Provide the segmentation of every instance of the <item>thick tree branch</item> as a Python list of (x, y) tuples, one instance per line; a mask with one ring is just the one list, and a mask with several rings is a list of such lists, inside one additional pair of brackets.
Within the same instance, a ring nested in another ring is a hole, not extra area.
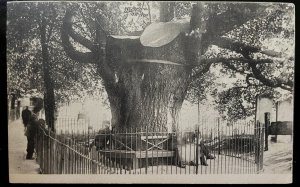
[[(255, 60), (243, 58), (213, 58), (211, 59), (202, 59), (200, 63), (205, 64), (207, 65), (201, 65), (205, 67), (203, 67), (192, 76), (191, 77), (191, 81), (193, 81), (204, 75), (205, 73), (209, 71), (210, 66), (214, 63), (221, 63), (223, 64), (230, 69), (236, 72), (247, 75), (246, 77), (246, 81), (249, 85), (253, 85), (254, 84), (250, 84), (249, 80), (250, 76), (258, 80), (263, 84), (270, 87), (280, 87), (283, 89), (287, 90), (292, 91), (293, 83), (292, 81), (284, 82), (278, 79), (274, 80), (270, 80), (264, 77), (256, 66), (258, 64), (265, 63), (269, 63), (272, 61), (263, 59), (259, 60)], [(232, 63), (232, 62), (236, 62), (248, 64), (251, 68), (253, 72), (249, 72), (244, 70), (237, 69)]]
[(257, 68), (255, 63), (249, 63), (250, 68), (251, 67), (253, 74), (254, 78), (255, 78), (265, 85), (270, 87), (277, 88), (275, 87), (279, 87), (281, 88), (292, 92), (293, 90), (293, 82), (291, 81), (284, 82), (281, 80), (277, 78), (273, 79), (274, 80), (266, 78), (258, 68)]
[(222, 64), (223, 64), (230, 69), (236, 72), (243, 74), (249, 74), (249, 72), (242, 70), (237, 69), (235, 66), (230, 63), (230, 61), (226, 60), (224, 60)]
[(208, 72), (212, 64), (212, 62), (207, 62), (205, 66), (200, 70), (196, 72), (192, 77), (191, 75), (191, 81), (193, 81), (204, 75), (207, 71)]
[[(256, 66), (257, 64), (264, 63), (272, 63), (273, 61), (269, 59), (261, 59), (255, 60), (250, 58), (248, 54), (253, 53), (259, 52), (273, 57), (280, 57), (281, 54), (273, 51), (262, 51), (261, 48), (247, 45), (240, 42), (237, 42), (221, 37), (213, 41), (213, 44), (226, 49), (230, 49), (231, 50), (239, 53), (243, 55), (245, 58), (237, 59), (238, 62), (243, 62), (248, 63), (252, 70), (253, 77), (260, 81), (263, 84), (267, 86), (275, 88), (275, 87), (279, 87), (286, 90), (291, 91), (292, 91), (293, 85), (293, 81), (289, 81), (285, 82), (277, 78), (272, 80), (265, 77), (261, 72)], [(235, 71), (242, 73), (245, 73), (242, 71), (240, 71), (231, 64), (229, 63), (228, 59), (222, 59), (223, 63), (224, 64), (229, 68)]]
[(73, 32), (72, 29), (72, 22), (71, 24), (72, 15), (70, 11), (67, 11), (64, 18), (62, 27), (61, 32), (61, 37), (63, 46), (66, 52), (71, 59), (82, 63), (96, 63), (94, 56), (92, 52), (89, 52), (85, 53), (77, 51), (71, 43), (70, 41), (69, 34)]
[[(242, 74), (249, 74), (250, 72), (245, 71), (237, 69), (234, 65), (231, 64), (231, 62), (235, 62), (246, 63), (244, 64), (250, 63), (250, 60), (243, 58), (225, 58), (220, 57), (220, 58), (202, 59), (201, 62), (202, 65), (200, 66), (205, 66), (198, 71), (192, 76), (191, 75), (191, 79), (194, 80), (205, 74), (209, 70), (210, 66), (214, 63), (221, 63), (227, 66), (228, 68), (233, 70)], [(257, 61), (259, 60), (255, 61), (254, 62), (258, 64), (261, 63), (271, 63), (267, 60)], [(253, 61), (251, 62), (253, 63)], [(204, 64), (206, 65), (203, 65)]]
[[(72, 27), (72, 15), (70, 11), (67, 11), (65, 15), (61, 32), (61, 35), (63, 46), (68, 56), (72, 59), (79, 62), (84, 63), (94, 63), (98, 65), (97, 71), (98, 71), (100, 75), (104, 82), (104, 86), (105, 86), (107, 91), (111, 93), (115, 93), (115, 81), (114, 74), (111, 70), (109, 66), (107, 65), (105, 57), (105, 51), (104, 46), (101, 45), (99, 40), (100, 34), (104, 34), (99, 32), (99, 27), (96, 27), (96, 42), (99, 45), (95, 45), (91, 42), (83, 37), (78, 35), (73, 32)], [(84, 53), (79, 51), (75, 50), (74, 46), (71, 44), (69, 36), (70, 36), (76, 41), (91, 49), (91, 52)], [(95, 25), (98, 26), (98, 24)]]
[(232, 51), (234, 51), (238, 53), (242, 53), (245, 52), (250, 53), (259, 52), (261, 51), (259, 47), (249, 46), (243, 43), (234, 41), (230, 39), (222, 37), (219, 37), (212, 41), (212, 44), (222, 48), (228, 49)]
[(109, 66), (108, 67), (107, 61), (105, 57), (105, 50), (106, 50), (102, 44), (100, 44), (100, 35), (103, 34), (100, 30), (102, 30), (98, 27), (101, 25), (97, 24), (96, 25), (96, 42), (99, 43), (98, 46), (97, 54), (96, 54), (98, 58), (98, 70), (105, 83), (107, 89), (114, 90), (115, 88), (115, 79), (114, 74)]
[[(242, 74), (246, 74), (258, 80), (264, 85), (275, 88), (278, 87), (279, 87), (286, 90), (291, 91), (293, 90), (293, 81), (289, 81), (291, 80), (285, 82), (278, 78), (276, 78), (272, 80), (265, 77), (262, 73), (256, 66), (257, 64), (264, 63), (269, 63), (269, 60), (267, 60), (267, 61), (263, 59), (259, 60), (254, 60), (249, 58), (251, 57), (247, 56), (245, 56), (249, 59), (243, 58), (242, 59), (244, 60), (238, 59), (234, 61), (244, 62), (248, 64), (252, 71), (251, 73), (246, 71), (238, 70), (234, 65), (230, 64), (230, 59), (218, 59), (219, 63), (220, 61), (229, 68), (233, 70)], [(246, 77), (246, 81), (249, 80), (250, 77)]]
[(266, 59), (261, 59), (255, 60), (238, 57), (239, 58), (228, 58), (221, 57), (217, 58), (203, 59), (201, 61), (201, 64), (197, 64), (199, 65), (209, 63), (225, 63), (236, 62), (248, 64), (249, 63), (261, 64), (272, 63), (272, 60)]
[(280, 57), (281, 55), (280, 53), (273, 51), (268, 50), (264, 51), (259, 47), (251, 46), (240, 42), (234, 41), (230, 39), (222, 37), (219, 37), (214, 40), (213, 40), (211, 44), (215, 45), (222, 48), (237, 52), (238, 53), (244, 54), (244, 53), (248, 54), (253, 53), (261, 53), (269, 56), (276, 57)]
[(64, 18), (63, 23), (62, 30), (66, 32), (67, 34), (73, 38), (75, 42), (77, 42), (92, 51), (96, 50), (92, 42), (84, 37), (74, 32), (74, 30), (72, 28), (72, 18), (73, 16), (70, 10), (67, 10), (67, 11)]
[[(94, 44), (90, 41), (83, 37), (79, 35), (74, 33), (72, 29), (72, 24), (71, 22), (72, 16), (71, 12), (67, 11), (64, 20), (62, 31), (62, 40), (66, 51), (71, 58), (80, 62), (89, 63), (96, 63), (98, 66), (98, 71), (101, 77), (104, 81), (104, 84), (108, 90), (112, 91), (115, 87), (115, 81), (114, 74), (111, 70), (111, 69), (106, 62), (105, 55), (105, 49), (100, 40), (100, 34), (104, 34), (100, 24), (96, 24), (96, 42), (95, 40), (96, 45)], [(69, 35), (76, 41), (88, 48), (93, 52), (88, 53), (84, 53), (76, 51), (70, 42), (69, 39), (68, 35)]]

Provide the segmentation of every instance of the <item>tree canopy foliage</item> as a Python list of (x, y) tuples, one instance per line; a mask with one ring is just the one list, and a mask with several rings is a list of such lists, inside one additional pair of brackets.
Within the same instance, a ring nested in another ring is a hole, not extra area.
[[(260, 94), (268, 95), (277, 100), (292, 96), (294, 81), (294, 26), (295, 20), (294, 6), (290, 4), (278, 3), (202, 3), (195, 7), (192, 2), (171, 2), (165, 10), (169, 14), (164, 16), (166, 21), (190, 18), (191, 29), (185, 32), (182, 38), (187, 43), (184, 51), (185, 59), (177, 58), (173, 56), (169, 59), (177, 59), (185, 68), (186, 76), (181, 76), (179, 72), (175, 72), (176, 67), (168, 68), (164, 65), (159, 65), (155, 68), (149, 65), (146, 69), (166, 75), (171, 72), (169, 79), (176, 75), (187, 80), (174, 83), (174, 100), (180, 89), (184, 98), (196, 103), (205, 100), (209, 94), (213, 97), (219, 111), (226, 118), (230, 120), (242, 119), (254, 114), (255, 95)], [(67, 3), (63, 2), (48, 3), (42, 2), (8, 3), (8, 46), (7, 50), (8, 62), (8, 90), (18, 89), (25, 90), (36, 88), (43, 93), (41, 57), (38, 28), (39, 24), (39, 19), (42, 15), (47, 23), (48, 42), (50, 57), (51, 76), (54, 82), (57, 101), (65, 101), (76, 95), (81, 98), (86, 94), (94, 95), (97, 87), (98, 93), (106, 91), (116, 92), (116, 88), (111, 89), (112, 85), (121, 84), (120, 80), (125, 79), (125, 84), (130, 88), (130, 83), (135, 82), (133, 74), (138, 73), (133, 68), (141, 71), (142, 66), (138, 65), (129, 67), (124, 61), (118, 61), (120, 54), (132, 55), (138, 51), (128, 51), (131, 45), (136, 47), (138, 40), (114, 38), (114, 35), (140, 36), (145, 28), (150, 24), (159, 20), (161, 7), (159, 2), (80, 2)], [(150, 78), (156, 81), (161, 81), (166, 77), (152, 76), (142, 73), (143, 82)], [(173, 89), (162, 85), (153, 85), (153, 88), (165, 89), (169, 91)], [(187, 88), (176, 88), (176, 83), (187, 84)], [(177, 49), (177, 44), (182, 41), (177, 39), (173, 42)], [(175, 49), (165, 47), (164, 51), (171, 50)], [(164, 54), (159, 55), (162, 59)]]
[(81, 101), (85, 95), (93, 95), (99, 97), (103, 89), (101, 82), (94, 71), (95, 67), (91, 64), (83, 64), (73, 61), (65, 54), (61, 44), (60, 35), (60, 30), (62, 22), (64, 7), (54, 3), (40, 3), (26, 2), (22, 3), (8, 3), (7, 36), (7, 50), (8, 94), (19, 90), (23, 97), (32, 90), (36, 89), (38, 93), (43, 94), (45, 90), (43, 79), (42, 52), (40, 38), (41, 38), (39, 29), (42, 17), (46, 19), (47, 25), (47, 45), (49, 48), (50, 59), (49, 63), (50, 69), (50, 75), (54, 83), (55, 97), (57, 103), (63, 103), (74, 99)]
[[(285, 99), (292, 96), (293, 92), (294, 72), (294, 30), (295, 24), (294, 7), (290, 4), (268, 4), (267, 8), (261, 14), (239, 26), (235, 26), (232, 30), (224, 34), (220, 40), (213, 43), (204, 55), (209, 59), (216, 59), (206, 74), (192, 82), (188, 96), (189, 101), (196, 103), (207, 98), (206, 94), (212, 95), (216, 104), (218, 110), (225, 119), (232, 120), (244, 119), (249, 116), (254, 115), (255, 109), (255, 98), (258, 94), (270, 97), (276, 101)], [(237, 12), (244, 8), (237, 4), (230, 4), (230, 6), (219, 4), (211, 4), (211, 6), (221, 11), (234, 10)]]

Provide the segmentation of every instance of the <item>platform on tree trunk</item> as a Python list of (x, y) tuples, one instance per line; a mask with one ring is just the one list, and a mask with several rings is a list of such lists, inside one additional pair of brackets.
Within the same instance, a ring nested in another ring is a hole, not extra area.
[(125, 164), (127, 168), (136, 169), (134, 168), (139, 168), (143, 165), (142, 160), (148, 159), (159, 158), (174, 157), (175, 154), (174, 151), (162, 150), (158, 150), (160, 149), (155, 150), (151, 149), (153, 150), (145, 151), (138, 151), (118, 150), (103, 150), (99, 151), (100, 153), (110, 160), (114, 162), (120, 162), (121, 165)]
[(106, 156), (106, 157), (111, 158), (142, 158), (165, 157), (173, 157), (174, 155), (174, 151), (162, 150), (141, 151), (136, 151), (118, 150), (100, 150), (102, 151), (98, 151)]

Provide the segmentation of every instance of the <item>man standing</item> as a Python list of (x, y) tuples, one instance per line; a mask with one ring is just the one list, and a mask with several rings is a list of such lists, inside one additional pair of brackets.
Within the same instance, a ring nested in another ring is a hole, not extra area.
[(26, 107), (22, 112), (22, 118), (25, 129), (26, 128), (29, 122), (31, 116), (31, 112), (28, 108), (28, 106), (26, 106)]
[(207, 161), (207, 159), (215, 159), (215, 156), (212, 155), (207, 147), (206, 145), (205, 147), (204, 141), (201, 136), (201, 132), (200, 134), (199, 130), (196, 130), (195, 134), (194, 134), (193, 138), (198, 150), (198, 155), (200, 159), (200, 164), (206, 166), (208, 166)]
[(34, 159), (32, 158), (34, 151), (35, 143), (35, 139), (37, 131), (38, 125), (39, 127), (40, 122), (38, 118), (38, 112), (39, 112), (41, 108), (37, 107), (34, 107), (32, 115), (31, 115), (29, 124), (27, 126), (27, 152), (26, 159)]

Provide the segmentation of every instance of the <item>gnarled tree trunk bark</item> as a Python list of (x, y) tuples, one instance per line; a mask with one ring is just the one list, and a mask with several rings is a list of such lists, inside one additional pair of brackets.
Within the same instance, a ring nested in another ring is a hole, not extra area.
[[(182, 41), (184, 37), (181, 35), (172, 42), (160, 48), (143, 47), (138, 43), (134, 41), (128, 41), (125, 43), (135, 43), (135, 45), (124, 46), (120, 51), (132, 51), (139, 50), (138, 56), (123, 52), (123, 56), (116, 60), (121, 62), (121, 67), (115, 75), (117, 77), (115, 89), (106, 88), (109, 98), (112, 116), (112, 125), (118, 129), (126, 128), (147, 127), (151, 131), (156, 131), (173, 127), (173, 131), (177, 125), (179, 112), (186, 94), (189, 83), (189, 77), (193, 68), (185, 66), (178, 66), (163, 64), (153, 64), (140, 62), (138, 59), (156, 59), (166, 60), (174, 62), (184, 62), (183, 53), (184, 46)], [(110, 40), (116, 40), (110, 37), (107, 48), (107, 58), (112, 59), (110, 63), (115, 63), (113, 57), (117, 57), (115, 47), (120, 45)], [(130, 63), (124, 62), (127, 59), (137, 59), (135, 62)], [(172, 51), (170, 54), (165, 51)]]
[[(117, 91), (110, 92), (109, 87), (107, 90), (109, 97), (112, 116), (112, 125), (117, 129), (144, 128), (147, 126), (149, 131), (153, 132), (158, 131), (175, 131), (178, 126), (178, 115), (187, 92), (188, 86), (190, 82), (190, 76), (192, 72), (192, 67), (183, 65), (188, 65), (187, 59), (185, 58), (188, 52), (186, 51), (188, 43), (182, 32), (176, 39), (164, 46), (157, 48), (142, 46), (138, 39), (134, 40), (119, 40), (109, 37), (107, 41), (106, 52), (106, 58), (109, 64), (120, 64), (121, 66), (116, 74), (117, 78), (116, 87)], [(174, 2), (161, 2), (160, 19), (161, 22), (167, 22), (172, 20), (174, 16)], [(181, 66), (162, 64), (143, 63), (138, 59), (151, 59), (169, 61), (181, 64)], [(128, 59), (136, 59), (133, 63), (127, 63)]]

